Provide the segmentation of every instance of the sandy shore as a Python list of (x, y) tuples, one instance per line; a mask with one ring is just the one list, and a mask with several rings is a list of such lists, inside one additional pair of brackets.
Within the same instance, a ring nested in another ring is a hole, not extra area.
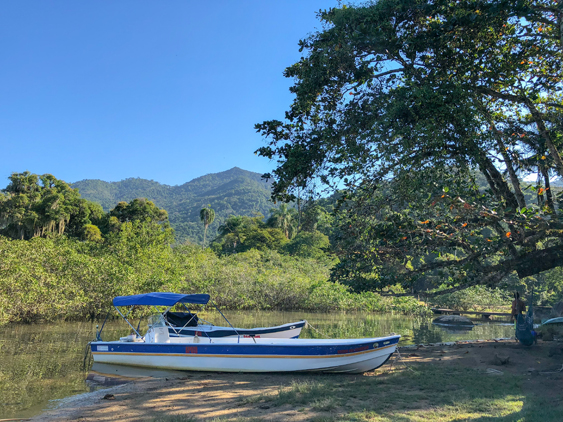
[[(560, 406), (563, 401), (563, 371), (558, 371), (563, 365), (563, 342), (541, 342), (536, 346), (526, 348), (511, 340), (493, 341), (463, 342), (426, 346), (413, 346), (401, 348), (391, 361), (376, 371), (360, 375), (209, 373), (190, 372), (186, 373), (159, 374), (164, 378), (145, 377), (134, 380), (122, 379), (126, 384), (67, 398), (56, 408), (32, 419), (34, 421), (148, 421), (164, 417), (183, 416), (190, 417), (194, 420), (233, 420), (304, 421), (327, 414), (334, 415), (341, 411), (337, 408), (330, 408), (328, 413), (319, 406), (309, 409), (303, 402), (292, 404), (291, 402), (273, 406), (265, 398), (279, 396), (280, 392), (290, 388), (296, 381), (314, 383), (336, 380), (341, 384), (353, 386), (367, 377), (379, 377), (383, 380), (395, 373), (409, 371), (409, 366), (449, 368), (453, 371), (460, 368), (468, 368), (479, 372), (483, 377), (513, 375), (522, 382), (523, 389), (548, 398)], [(449, 382), (459, 388), (464, 388), (462, 379)], [(373, 394), (377, 396), (377, 389), (382, 382), (373, 386)], [(113, 394), (114, 400), (103, 399), (108, 394)]]

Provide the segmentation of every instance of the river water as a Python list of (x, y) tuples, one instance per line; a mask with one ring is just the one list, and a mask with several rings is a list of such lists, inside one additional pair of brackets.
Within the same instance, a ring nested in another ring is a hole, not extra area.
[[(95, 387), (85, 379), (92, 361), (84, 358), (88, 342), (94, 340), (96, 323), (65, 322), (53, 324), (16, 324), (0, 327), (0, 418), (25, 418), (39, 414), (45, 409), (56, 405), (58, 400), (73, 395), (90, 391)], [(511, 337), (514, 333), (513, 326), (508, 323), (475, 321), (476, 325), (470, 331), (458, 331), (432, 324), (430, 319), (415, 318), (397, 314), (339, 313), (261, 312), (228, 312), (227, 315), (232, 325), (245, 328), (269, 326), (307, 319), (314, 328), (304, 329), (300, 338), (320, 338), (324, 336), (335, 338), (377, 337), (393, 333), (402, 334), (400, 345)], [(104, 340), (115, 340), (129, 333), (129, 328), (121, 319), (106, 323), (102, 336)], [(218, 325), (225, 325), (218, 313), (201, 314), (201, 317)]]

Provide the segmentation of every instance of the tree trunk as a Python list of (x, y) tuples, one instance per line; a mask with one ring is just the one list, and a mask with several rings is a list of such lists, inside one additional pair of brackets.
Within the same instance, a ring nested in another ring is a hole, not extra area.
[(513, 192), (509, 188), (501, 173), (496, 169), (488, 157), (482, 155), (479, 158), (479, 165), (497, 199), (506, 201), (506, 206), (511, 207), (515, 212), (518, 208), (519, 204)]
[(298, 230), (302, 229), (301, 228), (301, 204), (300, 189), (298, 189), (297, 205), (298, 207)]
[(534, 120), (541, 135), (544, 139), (547, 147), (554, 161), (556, 169), (560, 177), (563, 177), (563, 161), (557, 149), (552, 141), (546, 128), (540, 112), (537, 109), (533, 103), (527, 98), (526, 104)]
[(545, 190), (547, 201), (547, 205), (551, 211), (554, 211), (555, 209), (553, 201), (553, 196), (551, 190), (549, 176), (549, 172), (547, 168), (543, 166), (540, 168), (544, 179), (545, 186)]
[(528, 277), (553, 268), (561, 266), (561, 262), (563, 262), (563, 245), (559, 245), (548, 248), (534, 251), (526, 254), (520, 257), (519, 258), (516, 263), (516, 270), (520, 278)]
[(519, 183), (519, 180), (513, 166), (512, 161), (500, 136), (497, 136), (497, 143), (499, 147), (501, 153), (510, 177), (511, 182), (514, 189), (515, 196), (518, 203), (519, 208), (521, 209), (526, 207), (525, 197), (524, 196)]
[(526, 207), (525, 198), (521, 189), (518, 178), (513, 166), (512, 161), (505, 145), (502, 140), (501, 133), (497, 128), (493, 119), (493, 118), (484, 105), (481, 104), (482, 109), (490, 126), (497, 143), (499, 151), (503, 157), (514, 191), (516, 200), (520, 209)]

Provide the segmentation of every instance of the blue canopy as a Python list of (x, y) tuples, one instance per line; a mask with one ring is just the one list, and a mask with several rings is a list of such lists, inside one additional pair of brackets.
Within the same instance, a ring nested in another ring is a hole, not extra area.
[(128, 296), (118, 296), (113, 299), (113, 305), (116, 306), (151, 305), (164, 306), (172, 306), (178, 303), (203, 304), (207, 304), (210, 298), (209, 294), (181, 294), (166, 292), (154, 292), (150, 293)]

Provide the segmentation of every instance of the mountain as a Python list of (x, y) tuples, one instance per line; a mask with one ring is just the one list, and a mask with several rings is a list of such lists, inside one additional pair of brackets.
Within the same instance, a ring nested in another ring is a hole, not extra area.
[(215, 220), (208, 228), (208, 239), (213, 239), (216, 235), (218, 226), (230, 215), (251, 215), (256, 212), (267, 216), (274, 205), (270, 200), (271, 184), (261, 179), (261, 174), (234, 167), (227, 171), (205, 175), (179, 186), (171, 186), (140, 178), (131, 178), (116, 182), (107, 182), (100, 180), (83, 180), (72, 184), (72, 187), (77, 188), (83, 198), (100, 203), (107, 212), (121, 201), (130, 201), (136, 198), (146, 198), (168, 211), (171, 224), (176, 233), (176, 239), (181, 242), (186, 240), (201, 243), (203, 236), (203, 225), (199, 218), (200, 209), (208, 205), (215, 210), (216, 216)]

